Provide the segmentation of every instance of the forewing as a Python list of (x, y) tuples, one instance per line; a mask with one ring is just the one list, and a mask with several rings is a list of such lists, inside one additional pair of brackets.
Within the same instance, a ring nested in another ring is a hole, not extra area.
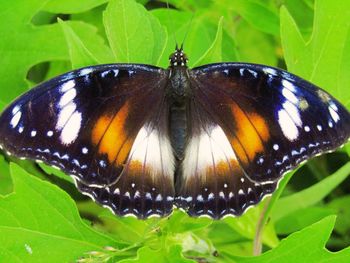
[[(248, 64), (222, 63), (195, 68), (190, 73), (193, 100), (189, 123), (193, 123), (192, 127), (201, 127), (206, 133), (198, 130), (190, 135), (182, 170), (184, 180), (178, 185), (179, 193), (178, 200), (183, 200), (180, 206), (187, 207), (191, 214), (208, 214), (216, 218), (228, 214), (240, 215), (250, 204), (256, 204), (265, 194), (273, 192), (278, 181), (285, 172), (294, 168), (303, 161), (316, 155), (333, 150), (345, 143), (350, 137), (350, 116), (348, 111), (335, 99), (326, 92), (291, 74), (281, 70), (264, 66)], [(201, 165), (192, 167), (191, 173), (187, 171), (192, 162), (186, 162), (195, 151)], [(217, 145), (226, 145), (221, 147), (222, 157), (215, 145), (215, 140)], [(245, 179), (242, 185), (240, 178)], [(201, 135), (196, 137), (196, 133)]]
[[(158, 169), (173, 169), (171, 164), (163, 164), (156, 167), (144, 158), (140, 160), (140, 166), (133, 165), (130, 153), (135, 147), (135, 141), (143, 127), (152, 127), (152, 131), (157, 135), (162, 133), (164, 142), (168, 140), (166, 128), (163, 124), (159, 126), (155, 121), (161, 119), (161, 124), (166, 116), (160, 112), (165, 106), (165, 88), (167, 77), (167, 71), (155, 67), (140, 65), (128, 65), (117, 64), (92, 67), (70, 72), (42, 84), (26, 93), (10, 105), (2, 114), (0, 118), (0, 146), (7, 152), (17, 157), (43, 161), (48, 164), (56, 166), (75, 178), (79, 190), (93, 197), (96, 201), (112, 208), (114, 212), (121, 214), (130, 213), (143, 217), (153, 214), (166, 214), (170, 212), (162, 202), (155, 202), (158, 192), (147, 199), (147, 205), (144, 205), (147, 189), (158, 188), (161, 180), (167, 193), (161, 191), (161, 195), (172, 195), (172, 181), (163, 180), (164, 175)], [(142, 168), (147, 165), (147, 169), (153, 168), (152, 175)], [(123, 195), (129, 190), (129, 194), (122, 197), (117, 192), (117, 187)], [(121, 203), (127, 204), (128, 210)], [(161, 137), (154, 136), (156, 141)]]

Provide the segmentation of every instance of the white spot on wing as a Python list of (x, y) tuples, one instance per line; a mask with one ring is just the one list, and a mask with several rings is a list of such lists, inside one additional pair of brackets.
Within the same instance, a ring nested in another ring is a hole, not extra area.
[(243, 190), (244, 189), (239, 189), (238, 194), (240, 195), (244, 195), (245, 194)]
[[(294, 86), (290, 81), (283, 79), (282, 81), (282, 85), (288, 89), (289, 90), (293, 92), (294, 92), (296, 91)], [(294, 96), (295, 96), (293, 93), (291, 94)], [(295, 101), (298, 102), (298, 101), (299, 100)]]
[(91, 68), (83, 68), (85, 69), (81, 69), (79, 73), (81, 74), (79, 75), (85, 75), (89, 74), (94, 70)]
[(201, 202), (205, 201), (204, 200), (202, 195), (198, 195), (197, 197), (197, 201)]
[(16, 105), (12, 110), (12, 114), (14, 115), (22, 108), (18, 105)]
[(17, 111), (12, 118), (10, 122), (11, 127), (14, 128), (17, 126), (21, 118), (22, 114), (22, 112), (21, 111)]
[(244, 73), (245, 69), (244, 68), (240, 68), (239, 71), (241, 76), (244, 76)]
[(285, 101), (282, 106), (287, 111), (289, 115), (297, 126), (301, 127), (302, 123), (300, 116), (300, 113), (298, 109), (295, 105), (288, 101)]
[(267, 68), (263, 68), (263, 72), (266, 74), (270, 74), (276, 76), (277, 76), (277, 71), (275, 69), (266, 67)]
[(284, 109), (282, 109), (278, 111), (278, 121), (282, 131), (285, 137), (291, 141), (293, 141), (297, 139), (299, 135), (299, 133), (298, 129), (296, 125), (288, 114), (286, 110)]
[(158, 201), (162, 201), (163, 199), (161, 195), (162, 194), (159, 194), (157, 195), (155, 200)]
[(74, 142), (78, 136), (81, 126), (82, 118), (82, 114), (79, 112), (77, 111), (73, 113), (67, 122), (64, 126), (61, 132), (60, 139), (63, 144), (68, 145)]
[(74, 103), (70, 103), (60, 110), (58, 117), (58, 122), (57, 120), (56, 128), (57, 130), (61, 130), (65, 125), (68, 121), (69, 119), (75, 111), (76, 109), (76, 104)]
[[(333, 106), (329, 105), (328, 109), (331, 116), (335, 123), (337, 123), (340, 119), (339, 115), (336, 111)], [(336, 107), (336, 106), (334, 103), (333, 105)]]
[[(236, 160), (237, 159), (231, 145), (226, 136), (224, 132), (220, 126), (216, 125), (217, 126), (209, 127), (206, 131), (202, 130), (198, 136), (194, 136), (190, 141), (186, 149), (185, 156), (183, 163), (183, 174), (184, 178), (189, 178), (201, 172), (204, 174), (207, 168), (211, 167), (221, 161), (227, 162), (228, 160), (232, 159)], [(212, 162), (214, 157), (214, 163)]]
[(249, 73), (250, 72), (256, 79), (258, 76), (258, 75), (256, 71), (249, 69), (247, 69)]
[(32, 130), (31, 133), (31, 137), (35, 137), (37, 133), (37, 131), (36, 130)]
[[(291, 90), (287, 88), (283, 88), (282, 91), (283, 96), (289, 101), (293, 103), (293, 104), (297, 104), (299, 101), (297, 97), (295, 95)], [(290, 83), (289, 81), (288, 83)], [(283, 81), (282, 82), (283, 84)]]
[(70, 80), (62, 84), (61, 88), (60, 89), (61, 92), (64, 93), (66, 92), (75, 86), (75, 82), (74, 80)]
[(153, 129), (152, 131), (148, 131), (148, 127), (142, 127), (139, 132), (133, 144), (130, 154), (129, 160), (138, 160), (143, 163), (152, 171), (154, 176), (158, 173), (163, 175), (172, 177), (174, 172), (174, 164), (175, 162), (171, 146), (169, 139), (160, 134), (157, 129)]
[(75, 88), (72, 88), (67, 91), (62, 95), (58, 104), (60, 108), (64, 107), (65, 105), (69, 103), (76, 97), (77, 93)]

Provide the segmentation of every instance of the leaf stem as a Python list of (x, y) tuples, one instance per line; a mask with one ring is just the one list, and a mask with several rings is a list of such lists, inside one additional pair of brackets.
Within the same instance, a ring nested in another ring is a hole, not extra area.
[(265, 224), (265, 215), (267, 211), (270, 204), (271, 198), (270, 196), (266, 198), (266, 202), (264, 206), (263, 210), (260, 215), (259, 219), (257, 223), (256, 231), (253, 243), (253, 255), (256, 256), (260, 255), (262, 251), (262, 234)]

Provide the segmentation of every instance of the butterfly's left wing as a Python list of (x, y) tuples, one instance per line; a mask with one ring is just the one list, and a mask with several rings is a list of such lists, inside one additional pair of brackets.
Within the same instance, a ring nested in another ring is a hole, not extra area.
[(183, 161), (181, 178), (178, 182), (177, 189), (179, 206), (185, 208), (193, 215), (207, 214), (217, 219), (227, 214), (240, 215), (249, 206), (257, 203), (266, 195), (274, 191), (278, 181), (285, 172), (294, 168), (303, 161), (321, 153), (331, 151), (345, 143), (350, 138), (350, 114), (339, 102), (324, 91), (305, 81), (285, 71), (260, 65), (231, 63), (221, 63), (196, 68), (189, 72), (193, 96), (189, 106), (189, 120), (191, 131)]
[(97, 202), (112, 209), (116, 213), (121, 215), (133, 214), (142, 219), (153, 214), (162, 215), (170, 214), (172, 207), (172, 199), (174, 194), (173, 181), (174, 159), (168, 137), (167, 126), (167, 110), (165, 89), (168, 77), (167, 71), (153, 66), (129, 64), (112, 64), (95, 66), (69, 72), (39, 85), (17, 99), (3, 111), (0, 117), (0, 148), (17, 157), (43, 161), (47, 164), (57, 166), (75, 179), (78, 189), (91, 197)]

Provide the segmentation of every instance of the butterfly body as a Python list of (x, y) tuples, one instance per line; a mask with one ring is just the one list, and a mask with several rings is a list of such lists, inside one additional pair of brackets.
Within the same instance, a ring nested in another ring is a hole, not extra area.
[(170, 73), (169, 76), (168, 94), (167, 98), (169, 106), (169, 117), (170, 137), (173, 149), (176, 157), (178, 161), (181, 161), (183, 158), (185, 147), (186, 140), (188, 129), (187, 112), (187, 108), (188, 102), (190, 98), (190, 87), (188, 77), (188, 73), (187, 68), (181, 66), (177, 66), (180, 68), (173, 69), (169, 69)]
[(119, 215), (131, 214), (143, 219), (155, 215), (164, 216), (170, 214), (174, 205), (185, 210), (192, 216), (208, 215), (213, 218), (221, 218), (226, 215), (241, 215), (248, 207), (261, 201), (263, 197), (273, 192), (284, 173), (292, 169), (305, 160), (321, 153), (334, 150), (350, 138), (350, 114), (341, 104), (323, 90), (285, 71), (261, 65), (238, 63), (222, 63), (207, 65), (191, 69), (187, 67), (187, 57), (179, 48), (170, 58), (170, 68), (164, 69), (148, 65), (126, 64), (99, 65), (69, 72), (42, 84), (15, 100), (0, 116), (0, 147), (6, 152), (13, 154), (17, 157), (43, 161), (59, 168), (73, 177), (79, 190)]

